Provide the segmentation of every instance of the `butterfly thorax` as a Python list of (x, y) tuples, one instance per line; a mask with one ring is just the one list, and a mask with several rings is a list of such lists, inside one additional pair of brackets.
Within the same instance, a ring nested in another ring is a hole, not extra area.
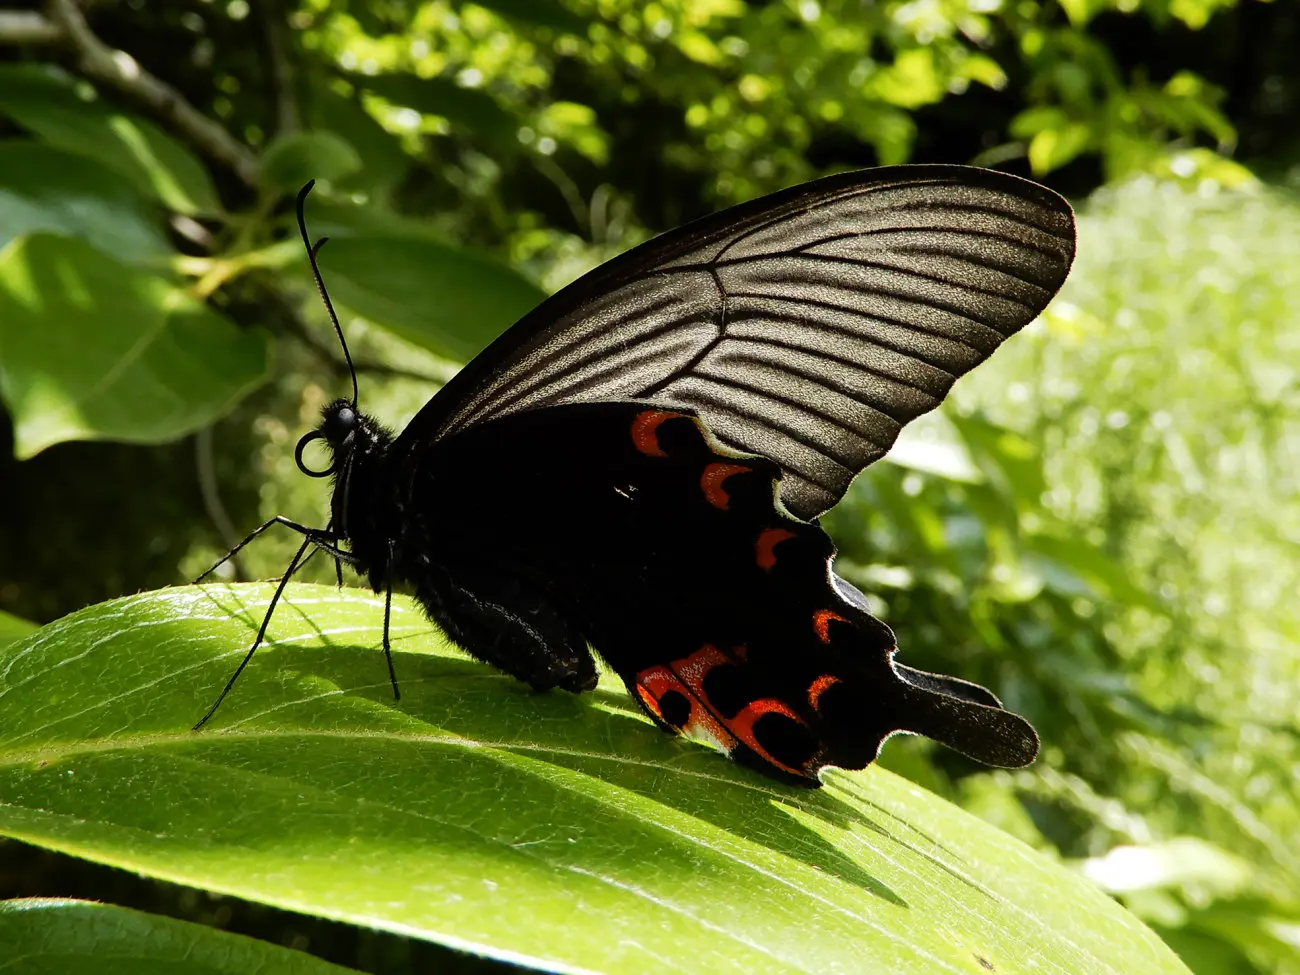
[(391, 560), (393, 511), (388, 470), (393, 436), (389, 430), (345, 400), (338, 400), (324, 408), (318, 433), (333, 457), (331, 468), (334, 484), (331, 502), (332, 528), (341, 542), (347, 542), (354, 559), (353, 568), (360, 574), (368, 576), (372, 586), (379, 592), (386, 583)]

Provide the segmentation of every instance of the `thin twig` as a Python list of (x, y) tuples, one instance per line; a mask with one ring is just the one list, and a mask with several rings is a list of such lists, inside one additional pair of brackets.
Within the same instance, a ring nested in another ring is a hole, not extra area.
[(180, 131), (197, 147), (230, 169), (244, 184), (256, 188), (261, 181), (256, 156), (222, 127), (189, 104), (178, 91), (145, 70), (126, 52), (109, 48), (96, 37), (73, 0), (47, 0), (50, 20), (58, 27), (78, 56), (78, 67), (86, 75), (112, 85), (145, 105)]
[[(208, 515), (227, 549), (232, 549), (238, 544), (240, 536), (237, 532), (221, 497), (219, 483), (215, 469), (213, 431), (211, 427), (206, 427), (197, 432), (195, 440), (196, 454), (196, 471), (204, 506)], [(244, 579), (240, 564), (235, 561), (236, 579)]]
[(302, 125), (296, 93), (296, 74), (293, 63), (288, 55), (286, 40), (286, 14), (281, 0), (262, 0), (254, 5), (262, 25), (262, 34), (266, 47), (266, 57), (269, 87), (276, 114), (276, 134), (282, 136), (298, 131)]

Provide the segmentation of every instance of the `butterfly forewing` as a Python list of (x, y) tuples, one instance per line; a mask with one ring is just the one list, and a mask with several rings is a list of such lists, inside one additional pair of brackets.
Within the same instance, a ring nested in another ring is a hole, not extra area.
[(838, 501), (857, 472), (887, 452), (905, 423), (938, 405), (952, 384), (1037, 315), (1064, 281), (1074, 251), (1071, 209), (1056, 194), (1026, 180), (969, 167), (909, 166), (839, 175), (794, 188), (671, 231), (591, 272), (544, 303), (494, 343), (428, 404), (406, 435), (427, 442), (509, 413), (572, 402), (636, 399), (691, 406), (722, 443), (772, 459), (784, 471), (780, 500), (796, 515), (811, 519)]

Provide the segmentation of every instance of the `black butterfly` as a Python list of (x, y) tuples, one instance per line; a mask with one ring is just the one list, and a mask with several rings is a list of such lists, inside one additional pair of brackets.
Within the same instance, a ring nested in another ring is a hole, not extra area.
[[(396, 437), (358, 409), (356, 393), (325, 408), (321, 426), (301, 439), (295, 456), (303, 473), (334, 478), (330, 525), (322, 531), (274, 518), (247, 539), (279, 522), (305, 537), (274, 598), (313, 547), (363, 573), (390, 603), (393, 585), (409, 585), (434, 621), (468, 652), (538, 689), (586, 691), (597, 684), (594, 647), (661, 728), (712, 739), (734, 759), (781, 780), (816, 786), (822, 767), (863, 768), (897, 730), (923, 734), (991, 766), (1020, 767), (1035, 759), (1039, 742), (1032, 727), (979, 685), (897, 664), (894, 634), (870, 613), (864, 595), (832, 572), (833, 545), (815, 519), (840, 499), (857, 473), (887, 452), (904, 424), (938, 405), (952, 384), (1042, 311), (1069, 273), (1075, 241), (1072, 211), (1062, 198), (1031, 181), (964, 166), (903, 166), (832, 176), (747, 203), (666, 233), (608, 262), (543, 302), (456, 375)], [(309, 470), (302, 450), (318, 439), (333, 453), (327, 470)], [(301, 211), (310, 183), (298, 197), (299, 225), (320, 282)], [(240, 671), (263, 638), (274, 600)], [(393, 673), (385, 608), (384, 648)]]

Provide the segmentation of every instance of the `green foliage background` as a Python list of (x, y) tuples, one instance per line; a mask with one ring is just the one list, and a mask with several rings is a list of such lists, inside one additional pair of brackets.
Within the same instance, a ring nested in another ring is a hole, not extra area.
[[(1081, 210), (1079, 262), (1061, 298), (860, 481), (830, 519), (845, 572), (877, 601), (910, 663), (982, 681), (1034, 721), (1047, 745), (1040, 763), (1023, 772), (985, 772), (917, 740), (890, 742), (883, 763), (1078, 869), (1134, 909), (1201, 975), (1300, 972), (1300, 773), (1297, 452), (1300, 291), (1300, 206), (1292, 189), (1300, 156), (1300, 13), (1293, 4), (1234, 0), (770, 2), (728, 0), (493, 2), (105, 3), (79, 17), (66, 1), (28, 12), (50, 29), (33, 35), (0, 16), (0, 387), (8, 420), (0, 448), (0, 611), (0, 640), (98, 600), (191, 578), (251, 525), (274, 513), (320, 522), (321, 485), (296, 475), (291, 444), (346, 382), (290, 229), (285, 195), (313, 176), (312, 231), (333, 237), (322, 261), (360, 363), (365, 405), (399, 427), (447, 375), (546, 292), (654, 232), (735, 201), (841, 168), (908, 161), (976, 162), (1039, 177), (1072, 197)], [(244, 930), (378, 971), (419, 965), (423, 951), (244, 907)], [(105, 887), (100, 869), (8, 844), (4, 895), (76, 894)], [(116, 902), (225, 925), (232, 909), (187, 892), (135, 882)], [(119, 48), (220, 129), (205, 133), (96, 54)], [(269, 538), (237, 567), (247, 579), (278, 574), (295, 543)]]

